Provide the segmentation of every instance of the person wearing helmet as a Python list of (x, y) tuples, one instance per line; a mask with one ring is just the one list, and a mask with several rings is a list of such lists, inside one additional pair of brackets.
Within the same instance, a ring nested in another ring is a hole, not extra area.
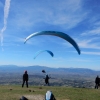
[(24, 83), (26, 82), (26, 86), (28, 89), (28, 75), (26, 70), (23, 75), (23, 80), (22, 87), (24, 87)]
[(52, 90), (51, 92), (50, 90), (46, 92), (45, 96), (45, 100), (56, 100), (52, 92)]

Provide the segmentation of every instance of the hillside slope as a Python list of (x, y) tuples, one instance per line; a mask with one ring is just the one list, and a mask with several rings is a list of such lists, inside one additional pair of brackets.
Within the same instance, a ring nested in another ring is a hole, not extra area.
[(0, 85), (0, 100), (18, 100), (23, 96), (24, 96), (30, 100), (43, 100), (45, 94), (47, 90), (52, 90), (52, 91), (54, 94), (57, 100), (100, 100), (100, 90), (84, 88), (79, 88), (63, 87), (53, 87), (49, 86), (51, 87), (45, 86), (32, 86), (28, 88), (24, 87), (23, 89), (21, 86), (17, 85)]

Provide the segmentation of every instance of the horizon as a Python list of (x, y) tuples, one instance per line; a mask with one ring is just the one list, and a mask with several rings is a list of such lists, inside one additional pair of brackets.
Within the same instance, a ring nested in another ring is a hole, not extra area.
[(10, 64), (12, 65), (0, 65), (0, 67), (4, 66), (3, 67), (5, 66), (6, 67), (10, 66), (9, 67), (15, 66), (16, 67), (27, 67), (25, 68), (30, 67), (38, 67), (36, 66), (41, 67), (52, 68), (57, 69), (61, 68), (65, 68), (68, 69), (66, 68), (73, 69), (87, 69), (96, 71), (100, 71), (100, 69), (97, 70), (89, 68), (79, 67), (54, 67), (46, 66), (34, 65), (24, 66), (18, 65), (14, 65)]
[[(64, 1), (58, 0), (37, 0), (39, 1), (33, 0), (28, 1), (26, 0), (1, 0), (0, 3), (0, 48), (1, 55), (0, 60), (0, 65), (6, 65), (4, 64), (11, 65), (25, 66), (32, 65), (47, 66), (51, 66), (55, 68), (59, 67), (62, 68), (72, 68), (70, 67), (79, 68), (87, 68), (95, 70), (100, 70), (100, 42), (99, 44), (100, 38), (100, 12), (99, 7), (100, 1), (96, 0), (94, 1), (88, 0), (62, 0)], [(76, 42), (79, 47), (81, 51), (81, 54), (79, 55), (74, 47), (68, 42), (61, 38), (55, 36), (47, 35), (49, 36), (43, 35), (34, 37), (30, 39), (24, 45), (25, 39), (25, 38), (31, 34), (40, 31), (55, 31), (62, 32), (70, 36)], [(34, 59), (35, 53), (40, 50), (49, 50), (53, 52), (54, 56), (52, 57), (46, 52), (40, 53), (36, 59)]]

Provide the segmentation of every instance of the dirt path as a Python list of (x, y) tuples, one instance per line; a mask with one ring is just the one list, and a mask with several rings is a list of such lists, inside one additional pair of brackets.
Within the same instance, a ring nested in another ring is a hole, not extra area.
[[(22, 95), (25, 97), (29, 100), (44, 100), (44, 95)], [(62, 99), (65, 100), (71, 100), (69, 99)]]
[(24, 95), (27, 99), (32, 100), (44, 100), (44, 96), (42, 95)]

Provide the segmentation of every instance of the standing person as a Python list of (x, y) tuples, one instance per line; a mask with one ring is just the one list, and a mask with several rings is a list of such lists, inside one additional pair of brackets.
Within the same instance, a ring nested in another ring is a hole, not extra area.
[(95, 79), (95, 89), (98, 89), (100, 82), (99, 76), (97, 74), (97, 77)]
[(25, 81), (26, 83), (27, 89), (28, 87), (28, 75), (26, 70), (25, 73), (23, 75), (23, 82), (22, 86), (23, 88)]
[(50, 76), (49, 78), (48, 73), (45, 78), (45, 82), (49, 87), (49, 82)]

